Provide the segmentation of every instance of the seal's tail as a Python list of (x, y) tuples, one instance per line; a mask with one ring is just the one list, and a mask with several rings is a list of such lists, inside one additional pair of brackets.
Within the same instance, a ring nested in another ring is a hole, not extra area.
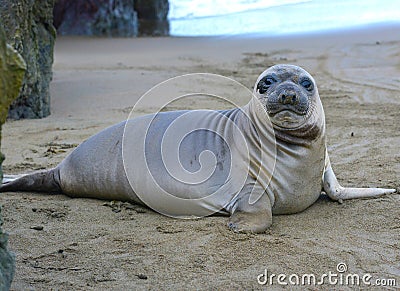
[(55, 192), (62, 192), (60, 185), (60, 179), (59, 170), (56, 168), (44, 171), (40, 171), (29, 174), (23, 175), (9, 176), (5, 175), (3, 179), (2, 183), (0, 187), (0, 192), (14, 192), (21, 191), (44, 192), (52, 193)]

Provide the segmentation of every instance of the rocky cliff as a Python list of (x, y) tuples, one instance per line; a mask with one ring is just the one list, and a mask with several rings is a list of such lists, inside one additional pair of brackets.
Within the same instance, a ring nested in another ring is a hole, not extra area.
[[(11, 46), (7, 45), (5, 35), (0, 24), (0, 145), (1, 143), (1, 125), (5, 122), (10, 104), (18, 96), (25, 72), (25, 64), (22, 58)], [(15, 263), (13, 255), (7, 251), (7, 247), (8, 235), (2, 231), (2, 227), (3, 221), (1, 215), (1, 205), (0, 208), (0, 290), (8, 290), (10, 286), (14, 273)], [(1, 165), (5, 157), (0, 153), (0, 181), (3, 177)]]
[(50, 101), (49, 84), (52, 78), (53, 50), (56, 32), (53, 26), (53, 12), (54, 0), (43, 0), (39, 1), (31, 0), (0, 0), (0, 20), (5, 31), (7, 42), (19, 52), (27, 64), (27, 68), (20, 94), (17, 100), (13, 102), (10, 108), (9, 117), (14, 119), (25, 118), (41, 118), (50, 115)]

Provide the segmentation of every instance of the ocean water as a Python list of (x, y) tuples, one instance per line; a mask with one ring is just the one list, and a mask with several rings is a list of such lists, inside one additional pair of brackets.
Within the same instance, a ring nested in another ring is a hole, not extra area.
[(171, 36), (212, 36), (254, 34), (276, 35), (291, 34), (348, 28), (366, 25), (391, 22), (400, 24), (400, 0), (365, 0), (361, 1), (349, 0), (240, 0), (170, 0), (170, 8), (169, 15)]

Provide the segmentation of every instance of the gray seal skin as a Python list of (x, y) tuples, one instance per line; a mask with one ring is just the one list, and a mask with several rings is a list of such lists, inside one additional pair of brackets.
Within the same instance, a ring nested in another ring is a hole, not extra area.
[[(218, 212), (230, 215), (228, 227), (236, 232), (264, 232), (272, 223), (272, 214), (288, 214), (302, 211), (314, 203), (323, 191), (333, 200), (373, 197), (396, 192), (396, 189), (370, 188), (343, 188), (338, 182), (332, 169), (327, 151), (324, 112), (315, 82), (311, 75), (302, 68), (291, 65), (276, 65), (261, 73), (255, 85), (252, 100), (243, 107), (225, 111), (213, 111), (205, 110), (165, 112), (136, 118), (110, 127), (93, 136), (79, 146), (55, 168), (26, 175), (4, 177), (0, 191), (29, 191), (63, 193), (71, 197), (86, 197), (111, 200), (124, 200), (147, 205), (164, 214), (172, 216), (203, 216)], [(177, 128), (171, 130), (174, 123), (201, 129), (195, 134), (182, 137), (180, 162), (189, 172), (181, 172), (188, 179), (195, 179), (191, 175), (208, 163), (201, 152), (212, 151), (216, 160), (209, 159), (211, 165), (217, 165), (206, 181), (196, 185), (175, 178), (162, 163), (167, 162), (174, 163), (174, 159), (164, 160), (161, 154), (165, 147), (171, 152), (175, 149), (170, 145), (162, 146), (164, 134), (169, 130), (169, 134), (178, 135)], [(170, 193), (181, 200), (165, 198), (163, 191)], [(128, 151), (128, 155), (123, 152), (124, 146)], [(247, 147), (241, 147), (243, 140)], [(234, 131), (239, 129), (241, 136)], [(266, 125), (272, 123), (272, 128)]]

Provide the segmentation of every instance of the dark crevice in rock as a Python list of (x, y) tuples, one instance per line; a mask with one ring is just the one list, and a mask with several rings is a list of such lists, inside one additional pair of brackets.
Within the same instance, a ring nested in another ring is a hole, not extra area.
[(135, 0), (135, 10), (137, 11), (139, 23), (139, 35), (144, 36), (164, 36), (169, 35), (169, 22), (168, 20), (169, 4), (168, 0), (156, 0), (152, 1), (146, 0)]

